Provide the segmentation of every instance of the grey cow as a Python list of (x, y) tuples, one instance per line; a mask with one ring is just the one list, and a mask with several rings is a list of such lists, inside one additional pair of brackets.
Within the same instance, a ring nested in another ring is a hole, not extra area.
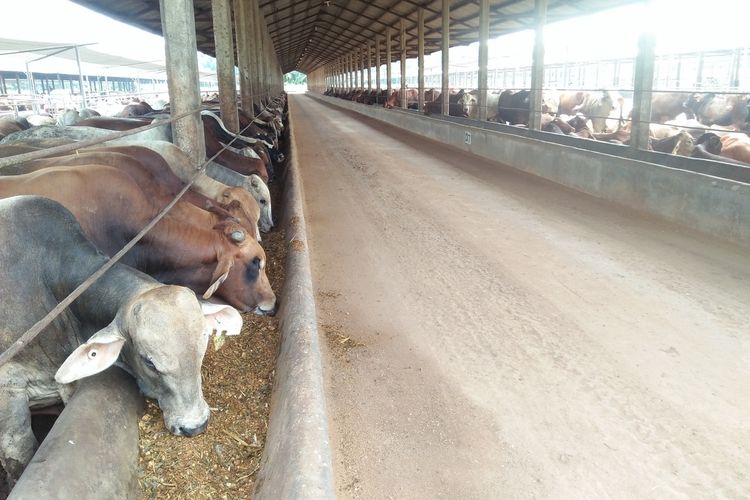
[[(30, 409), (64, 401), (72, 394), (74, 381), (98, 373), (116, 362), (134, 375), (143, 394), (158, 400), (166, 426), (173, 434), (189, 436), (204, 432), (210, 412), (202, 393), (200, 369), (210, 332), (220, 330), (232, 334), (239, 333), (242, 323), (239, 313), (229, 306), (200, 302), (188, 288), (162, 284), (150, 277), (125, 265), (116, 264), (35, 339), (0, 369), (0, 462), (12, 487), (38, 446), (30, 425)], [(107, 260), (85, 237), (73, 215), (56, 201), (34, 196), (19, 196), (0, 200), (0, 335), (0, 352), (5, 351), (18, 337), (55, 306)]]

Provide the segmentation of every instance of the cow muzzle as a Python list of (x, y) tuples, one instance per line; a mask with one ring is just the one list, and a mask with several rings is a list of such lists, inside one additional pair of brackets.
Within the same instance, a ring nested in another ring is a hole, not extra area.
[(170, 427), (170, 431), (174, 434), (178, 436), (191, 437), (201, 434), (206, 430), (208, 423), (208, 418), (203, 423), (195, 427), (175, 426)]
[(269, 308), (265, 308), (261, 305), (258, 306), (253, 310), (254, 314), (264, 316), (275, 316), (278, 308), (278, 301), (275, 301), (273, 305)]

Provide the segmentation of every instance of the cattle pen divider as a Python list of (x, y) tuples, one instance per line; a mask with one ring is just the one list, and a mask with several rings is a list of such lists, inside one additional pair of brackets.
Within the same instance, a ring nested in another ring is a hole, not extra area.
[[(277, 364), (278, 381), (274, 384), (267, 447), (274, 449), (264, 452), (260, 474), (264, 479), (256, 486), (258, 498), (276, 498), (279, 491), (288, 492), (287, 498), (306, 498), (311, 491), (321, 492), (319, 498), (333, 498), (333, 485), (316, 326), (308, 257), (299, 253), (299, 245), (306, 246), (299, 180), (295, 152), (288, 172), (285, 177), (287, 206), (283, 213), (287, 214), (289, 261), (281, 308), (282, 351)], [(76, 497), (82, 500), (105, 498), (138, 498), (137, 462), (138, 456), (138, 438), (137, 415), (140, 411), (142, 399), (129, 375), (116, 368), (111, 368), (84, 381), (40, 447), (8, 498), (15, 499)], [(0, 366), (7, 362), (96, 280), (110, 268), (172, 208), (213, 159), (233, 143), (235, 138), (197, 168), (195, 174), (167, 206), (135, 237), (46, 316), (25, 333), (19, 341), (0, 355)], [(173, 118), (127, 131), (113, 133), (91, 140), (33, 152), (33, 159), (24, 154), (4, 159), (3, 166), (59, 153), (68, 152), (140, 132), (169, 123), (200, 110), (196, 109)], [(250, 120), (251, 125), (257, 116), (274, 104), (273, 99)], [(65, 473), (54, 471), (63, 464)]]

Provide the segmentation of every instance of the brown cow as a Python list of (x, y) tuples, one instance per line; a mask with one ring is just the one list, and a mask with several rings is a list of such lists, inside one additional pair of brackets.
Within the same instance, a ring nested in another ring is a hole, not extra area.
[[(468, 111), (461, 101), (465, 93), (463, 89), (456, 91), (450, 91), (449, 96), (449, 115), (452, 116), (464, 117), (468, 116)], [(433, 101), (425, 103), (424, 112), (426, 115), (442, 113), (442, 98), (439, 98)]]
[(722, 146), (721, 152), (721, 156), (739, 161), (750, 165), (750, 138), (743, 134), (726, 134), (720, 138)]
[(653, 94), (651, 105), (651, 122), (664, 123), (667, 121), (673, 120), (679, 115), (684, 113), (687, 118), (693, 118), (693, 112), (688, 106), (690, 95), (679, 92), (657, 92)]
[(610, 92), (606, 90), (602, 90), (595, 92), (567, 92), (561, 93), (559, 97), (558, 110), (558, 114), (574, 115), (580, 112), (592, 121), (593, 132), (597, 133), (604, 132), (606, 120), (610, 113), (614, 109), (614, 102), (615, 100)]
[[(183, 188), (184, 184), (173, 172), (165, 160), (160, 154), (146, 147), (134, 146), (112, 146), (104, 148), (81, 149), (72, 155), (64, 155), (36, 160), (3, 169), (0, 173), (17, 175), (28, 173), (45, 168), (84, 165), (106, 165), (121, 169), (131, 176), (154, 202), (164, 206)], [(183, 196), (181, 200), (224, 217), (235, 217), (250, 234), (259, 239), (258, 222), (260, 210), (257, 202), (245, 189), (229, 187), (217, 198), (211, 199), (190, 188)]]
[[(243, 156), (228, 150), (222, 150), (223, 146), (214, 133), (212, 123), (202, 119), (207, 157), (211, 157), (219, 153), (214, 161), (226, 167), (245, 175), (257, 174), (267, 183), (269, 178), (266, 166), (262, 160)], [(151, 119), (139, 118), (126, 118), (94, 117), (76, 123), (76, 126), (89, 126), (111, 130), (129, 130), (150, 123)]]
[(15, 132), (27, 129), (29, 127), (23, 125), (25, 124), (17, 120), (12, 120), (4, 119), (0, 121), (0, 139)]
[[(401, 107), (401, 91), (402, 90), (398, 89), (393, 91), (384, 104), (384, 107), (388, 109)], [(409, 107), (413, 107), (418, 101), (418, 91), (415, 89), (406, 89), (407, 105)]]
[(142, 102), (137, 102), (126, 105), (123, 110), (116, 114), (117, 117), (129, 117), (146, 115), (146, 114), (155, 112), (154, 110), (148, 103), (141, 101)]
[[(123, 258), (123, 262), (151, 275), (166, 284), (179, 284), (204, 294), (205, 298), (215, 295), (243, 312), (254, 311), (259, 314), (274, 314), (276, 305), (276, 299), (265, 273), (266, 256), (259, 244), (238, 224), (230, 220), (220, 220), (215, 216), (183, 202), (178, 202), (177, 212), (164, 218)], [(43, 169), (29, 174), (0, 178), (0, 197), (8, 197), (20, 194), (34, 194), (50, 198), (62, 204), (76, 216), (88, 238), (104, 253), (113, 255), (160, 211), (161, 207), (153, 203), (136, 182), (126, 173), (116, 168), (98, 165), (79, 166)], [(189, 218), (195, 222), (187, 224), (182, 219)]]
[(696, 118), (702, 123), (709, 126), (713, 125), (728, 126), (739, 128), (743, 127), (748, 117), (748, 95), (740, 94), (720, 94), (708, 93), (700, 95), (695, 93), (687, 104), (695, 113)]

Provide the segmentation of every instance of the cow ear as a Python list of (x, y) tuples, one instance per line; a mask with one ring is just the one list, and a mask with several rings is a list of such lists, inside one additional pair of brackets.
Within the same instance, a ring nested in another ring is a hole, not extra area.
[(203, 295), (203, 299), (207, 299), (214, 295), (223, 282), (228, 278), (228, 274), (232, 267), (234, 262), (233, 258), (229, 257), (220, 259), (212, 277), (210, 286)]
[(71, 353), (55, 374), (55, 379), (57, 383), (66, 384), (99, 373), (113, 364), (118, 358), (126, 339), (122, 335), (115, 325), (112, 323), (93, 335), (88, 341), (77, 348)]
[(255, 188), (256, 188), (259, 186), (258, 181), (258, 179), (254, 177), (251, 177), (251, 186)]
[(242, 318), (236, 309), (226, 304), (219, 304), (210, 302), (200, 301), (201, 306), (206, 322), (206, 333), (210, 335), (215, 332), (218, 335), (224, 334), (228, 336), (233, 335), (239, 335), (243, 324)]

